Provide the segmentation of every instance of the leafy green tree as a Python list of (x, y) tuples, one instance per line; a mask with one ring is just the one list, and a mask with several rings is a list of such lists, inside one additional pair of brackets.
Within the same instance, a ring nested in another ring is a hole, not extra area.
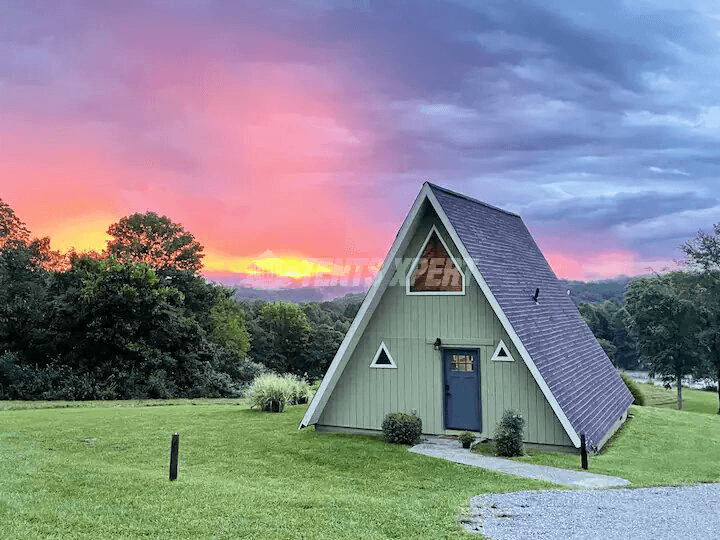
[(330, 364), (344, 338), (346, 331), (339, 330), (337, 325), (331, 326), (327, 324), (322, 324), (313, 329), (310, 341), (312, 346), (308, 348), (306, 355), (306, 370), (311, 378), (315, 378), (322, 377)]
[[(702, 327), (697, 335), (701, 350), (701, 356), (704, 360), (709, 378), (715, 379), (716, 382), (720, 382), (720, 272), (708, 270), (697, 276), (699, 283), (695, 290), (696, 296), (696, 304), (703, 318)], [(718, 414), (720, 414), (720, 384), (718, 385), (718, 395), (719, 405)]]
[[(713, 233), (709, 234), (699, 231), (696, 237), (684, 243), (681, 247), (687, 258), (685, 262), (691, 268), (699, 269), (702, 273), (700, 286), (698, 290), (698, 300), (704, 319), (704, 327), (698, 336), (706, 352), (706, 360), (711, 376), (718, 384), (718, 398), (720, 403), (720, 262), (720, 224), (714, 224)], [(720, 406), (718, 412), (720, 415)]]
[(248, 353), (250, 346), (250, 337), (246, 328), (246, 315), (243, 309), (233, 298), (233, 290), (221, 287), (217, 287), (215, 303), (211, 309), (212, 329), (212, 336), (215, 342), (225, 346), (233, 347), (237, 352), (239, 356), (244, 358)]
[(10, 206), (0, 198), (0, 253), (8, 248), (14, 248), (28, 245), (30, 241), (30, 233), (26, 226), (16, 215)]
[(638, 356), (634, 340), (627, 330), (628, 322), (628, 316), (624, 307), (615, 299), (605, 301), (601, 304), (594, 304), (580, 303), (578, 307), (581, 314), (610, 359), (616, 367), (627, 369), (633, 369), (638, 367)]
[(709, 234), (699, 231), (696, 237), (682, 244), (681, 249), (685, 254), (687, 258), (687, 264), (691, 266), (698, 267), (705, 271), (712, 270), (720, 270), (720, 224), (713, 225), (713, 234)]
[(204, 332), (194, 317), (183, 308), (184, 296), (177, 288), (167, 286), (148, 265), (84, 258), (67, 273), (55, 274), (51, 288), (52, 306), (49, 329), (48, 357), (62, 359), (63, 364), (90, 376), (101, 384), (109, 398), (114, 392), (117, 397), (165, 397), (187, 394), (206, 373), (204, 365), (212, 360), (205, 345)]
[(48, 302), (48, 290), (50, 275), (38, 262), (31, 249), (23, 245), (12, 247), (7, 246), (0, 253), (0, 352), (13, 351), (22, 360), (37, 362), (43, 362), (44, 358), (36, 349), (37, 342), (45, 332), (45, 318)]
[(638, 369), (640, 367), (636, 341), (629, 331), (630, 321), (630, 317), (624, 305), (613, 314), (610, 323), (613, 333), (612, 343), (615, 348), (613, 362), (616, 367), (628, 370)]
[(673, 382), (677, 385), (677, 401), (678, 409), (682, 409), (682, 378), (687, 375), (699, 373), (702, 364), (698, 353), (697, 336), (702, 328), (703, 322), (702, 314), (697, 306), (694, 289), (696, 285), (694, 276), (681, 272), (672, 272), (667, 274), (636, 280), (629, 285), (626, 297), (626, 308), (631, 318), (630, 332), (636, 339), (641, 358), (650, 369), (652, 375), (659, 374), (667, 385)]
[(173, 223), (167, 216), (160, 216), (154, 212), (147, 212), (143, 214), (138, 213), (122, 218), (119, 222), (111, 225), (107, 232), (113, 239), (108, 242), (107, 254), (121, 262), (144, 263), (157, 270), (169, 268), (198, 272), (202, 267), (203, 248), (190, 232), (185, 231), (181, 224)]
[(62, 255), (59, 251), (55, 251), (50, 248), (50, 241), (48, 237), (31, 239), (30, 233), (26, 225), (16, 215), (10, 206), (0, 199), (0, 253), (9, 249), (27, 248), (34, 262), (47, 270), (62, 271), (69, 267), (66, 256)]
[(617, 348), (612, 342), (602, 338), (596, 338), (598, 342), (601, 346), (608, 357), (613, 363), (615, 366), (615, 356), (617, 352)]
[(263, 304), (259, 313), (259, 325), (268, 336), (268, 343), (272, 348), (264, 359), (264, 363), (272, 369), (282, 372), (291, 372), (297, 374), (303, 374), (308, 368), (307, 350), (312, 329), (302, 308), (295, 304), (280, 301)]
[(597, 339), (602, 339), (611, 342), (613, 337), (612, 329), (610, 323), (610, 315), (606, 307), (607, 301), (603, 304), (596, 304), (580, 303), (578, 307), (579, 311)]

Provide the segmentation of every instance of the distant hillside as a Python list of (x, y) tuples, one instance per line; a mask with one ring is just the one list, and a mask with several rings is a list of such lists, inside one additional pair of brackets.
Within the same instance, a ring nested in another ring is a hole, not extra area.
[[(331, 301), (350, 294), (351, 301), (362, 300), (367, 290), (362, 286), (344, 286), (338, 285), (330, 287), (304, 287), (292, 288), (264, 289), (245, 287), (235, 287), (237, 300), (286, 301), (301, 304), (314, 302), (319, 303)], [(623, 275), (612, 279), (588, 282), (569, 280), (559, 280), (569, 291), (577, 306), (581, 303), (601, 303), (607, 300), (615, 299), (622, 304), (624, 300), (625, 288), (634, 278)]]
[(612, 279), (588, 282), (568, 280), (559, 280), (570, 290), (570, 294), (577, 306), (581, 303), (600, 303), (614, 299), (623, 305), (626, 286), (633, 280), (638, 278), (632, 278), (624, 275)]
[(246, 287), (235, 287), (237, 300), (260, 300), (269, 302), (278, 301), (286, 301), (301, 304), (315, 302), (319, 303), (329, 301), (350, 294), (359, 294), (362, 299), (366, 292), (366, 288), (359, 286), (339, 286), (317, 287), (307, 287), (272, 289), (258, 289)]

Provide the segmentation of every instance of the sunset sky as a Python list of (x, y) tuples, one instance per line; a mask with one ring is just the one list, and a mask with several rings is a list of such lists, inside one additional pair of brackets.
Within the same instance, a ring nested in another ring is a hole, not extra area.
[(284, 275), (295, 278), (348, 258), (383, 259), (423, 182), (427, 180), (521, 214), (559, 277), (587, 280), (659, 271), (681, 257), (678, 245), (720, 220), (720, 5), (715, 1), (544, 2), (412, 1), (138, 1), (106, 2), (66, 0), (26, 2), (11, 0), (0, 3), (0, 195), (37, 236), (50, 236), (54, 249), (104, 249), (108, 225), (128, 214), (152, 210), (184, 225), (205, 247), (206, 275), (248, 274), (268, 260), (278, 261)]

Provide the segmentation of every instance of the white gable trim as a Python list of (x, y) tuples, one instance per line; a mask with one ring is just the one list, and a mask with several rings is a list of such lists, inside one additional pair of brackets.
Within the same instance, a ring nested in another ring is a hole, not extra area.
[(346, 334), (303, 418), (298, 429), (317, 423), (324, 408), (364, 330), (367, 325), (396, 269), (395, 259), (405, 251), (419, 222), (420, 216), (420, 210), (430, 191), (430, 186), (426, 182), (416, 198), (398, 233), (386, 257), (380, 270), (376, 275), (366, 296), (356, 316)]
[[(406, 277), (406, 294), (411, 295), (465, 295), (465, 275), (457, 261), (452, 254), (445, 241), (435, 225), (433, 224), (428, 234), (422, 243), (419, 251), (412, 264)], [(460, 274), (461, 280), (461, 291), (411, 291), (411, 278), (417, 268), (418, 263), (433, 233), (437, 235), (445, 250)]]
[[(493, 354), (491, 360), (494, 361), (500, 361), (513, 362), (514, 360), (511, 354), (510, 350), (501, 339)], [(507, 354), (504, 356), (499, 356), (499, 352), (504, 349)]]
[[(576, 448), (580, 448), (580, 438), (570, 423), (529, 354), (510, 323), (470, 255), (435, 196), (426, 184), (423, 188), (427, 187), (427, 196), (448, 233), (463, 257), (471, 272), (511, 340), (520, 354), (562, 425)], [(421, 194), (426, 191), (422, 189)]]
[[(380, 345), (369, 367), (375, 368), (396, 369), (397, 366), (389, 351), (383, 341)], [(390, 364), (378, 364), (377, 361), (384, 350), (386, 355), (390, 362)]]

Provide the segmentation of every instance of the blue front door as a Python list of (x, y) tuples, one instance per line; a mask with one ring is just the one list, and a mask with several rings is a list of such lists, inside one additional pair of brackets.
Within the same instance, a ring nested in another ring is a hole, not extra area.
[(475, 431), (481, 431), (480, 401), (479, 368), (479, 352), (475, 350), (445, 349), (443, 353), (445, 380), (445, 428)]

